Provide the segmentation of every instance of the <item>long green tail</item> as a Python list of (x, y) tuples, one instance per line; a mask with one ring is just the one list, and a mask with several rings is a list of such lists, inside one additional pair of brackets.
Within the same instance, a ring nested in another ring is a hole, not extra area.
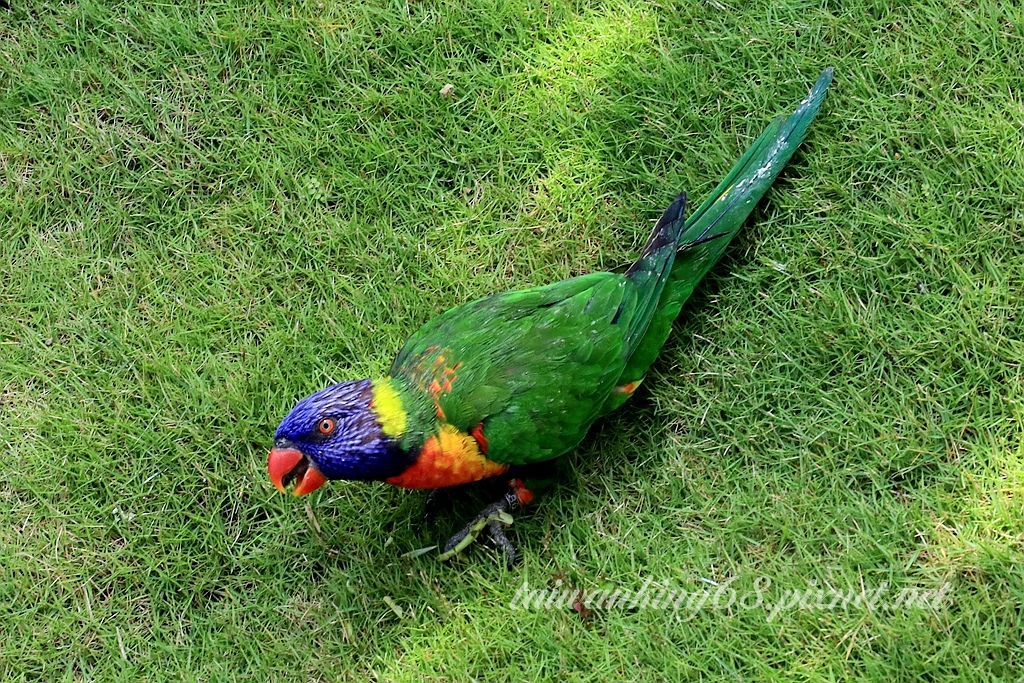
[(650, 323), (632, 355), (622, 376), (622, 383), (634, 382), (642, 378), (664, 344), (671, 330), (672, 323), (700, 280), (719, 259), (732, 239), (758, 202), (769, 188), (804, 138), (807, 130), (817, 113), (833, 77), (833, 68), (828, 68), (819, 77), (810, 93), (790, 116), (776, 118), (743, 155), (707, 200), (685, 220), (685, 225), (679, 239), (680, 248)]

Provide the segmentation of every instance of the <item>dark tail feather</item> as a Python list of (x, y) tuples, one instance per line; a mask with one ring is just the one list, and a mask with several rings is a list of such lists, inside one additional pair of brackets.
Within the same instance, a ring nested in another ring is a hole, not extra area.
[(679, 234), (685, 223), (686, 192), (681, 192), (663, 213), (648, 239), (641, 257), (628, 268), (625, 274), (630, 277), (645, 269), (647, 260), (658, 253), (667, 245), (677, 245), (679, 238)]
[(639, 294), (636, 311), (632, 317), (625, 341), (627, 352), (629, 354), (645, 333), (671, 273), (679, 243), (680, 234), (685, 225), (686, 192), (681, 192), (663, 213), (647, 242), (642, 256), (626, 271), (625, 276), (633, 281)]

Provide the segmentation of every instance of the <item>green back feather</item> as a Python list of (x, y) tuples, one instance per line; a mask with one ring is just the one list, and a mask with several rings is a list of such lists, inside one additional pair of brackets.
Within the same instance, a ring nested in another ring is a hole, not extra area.
[[(466, 432), (483, 422), (483, 431), (491, 446), (486, 456), (497, 462), (516, 464), (546, 460), (566, 452), (582, 439), (621, 373), (625, 361), (624, 342), (637, 301), (637, 291), (623, 275), (605, 272), (589, 274), (541, 287), (499, 294), (459, 306), (435, 318), (415, 333), (396, 358), (389, 373), (412, 394), (428, 392), (435, 381), (443, 388), (434, 396), (445, 421)], [(422, 412), (411, 417), (410, 430), (428, 432), (435, 417)]]

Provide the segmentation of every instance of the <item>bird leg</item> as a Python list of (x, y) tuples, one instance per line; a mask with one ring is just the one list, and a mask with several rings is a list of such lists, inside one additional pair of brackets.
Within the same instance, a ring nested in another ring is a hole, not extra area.
[(439, 556), (439, 560), (448, 560), (474, 542), (484, 529), (488, 529), (493, 540), (504, 552), (507, 567), (511, 569), (518, 559), (514, 547), (506, 536), (504, 527), (513, 524), (512, 513), (528, 503), (533, 496), (520, 479), (509, 480), (510, 489), (497, 501), (485, 507), (479, 514), (457, 533), (448, 540), (444, 547), (444, 552)]
[(451, 495), (451, 487), (445, 487), (430, 490), (424, 502), (424, 507), (422, 520), (426, 521), (434, 519), (438, 514), (442, 510), (450, 503)]

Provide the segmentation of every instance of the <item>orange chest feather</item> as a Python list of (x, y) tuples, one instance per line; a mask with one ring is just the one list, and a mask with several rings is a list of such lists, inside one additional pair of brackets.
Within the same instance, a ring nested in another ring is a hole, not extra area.
[(489, 461), (481, 452), (480, 444), (487, 444), (479, 427), (481, 441), (460, 431), (451, 425), (443, 424), (439, 433), (429, 438), (422, 448), (415, 463), (399, 475), (385, 480), (390, 484), (406, 488), (438, 488), (468, 483), (505, 472), (510, 466)]

